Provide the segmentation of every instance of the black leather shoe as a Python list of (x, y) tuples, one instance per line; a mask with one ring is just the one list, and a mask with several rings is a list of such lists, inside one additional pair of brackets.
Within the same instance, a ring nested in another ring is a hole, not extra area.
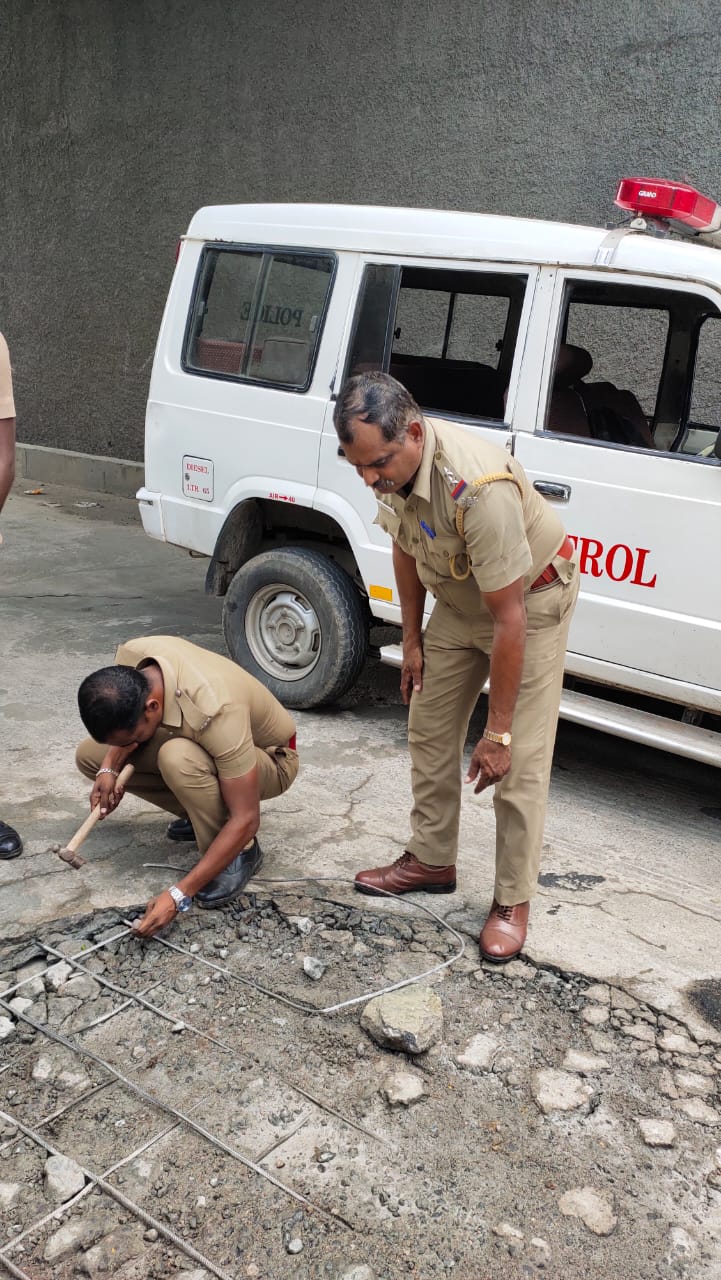
[(194, 829), (188, 817), (174, 819), (176, 820), (170, 822), (166, 830), (166, 834), (169, 839), (178, 842), (195, 842), (196, 839)]
[(241, 893), (249, 881), (262, 864), (263, 854), (257, 839), (254, 839), (251, 848), (242, 852), (234, 858), (227, 868), (205, 886), (202, 890), (195, 894), (193, 902), (203, 909), (212, 909), (220, 907), (230, 902)]
[(5, 860), (9, 860), (19, 856), (23, 850), (22, 840), (16, 830), (4, 822), (0, 821), (0, 859)]

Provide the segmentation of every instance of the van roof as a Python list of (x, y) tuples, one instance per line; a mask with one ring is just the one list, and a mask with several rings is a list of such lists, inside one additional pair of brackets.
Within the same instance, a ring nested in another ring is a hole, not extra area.
[[(478, 213), (375, 206), (292, 203), (220, 205), (201, 208), (191, 219), (187, 239), (275, 245), (407, 256), (587, 267), (593, 267), (609, 230), (572, 224)], [(717, 250), (690, 240), (657, 237), (634, 231), (621, 238), (611, 266), (616, 269), (721, 283), (721, 255)]]

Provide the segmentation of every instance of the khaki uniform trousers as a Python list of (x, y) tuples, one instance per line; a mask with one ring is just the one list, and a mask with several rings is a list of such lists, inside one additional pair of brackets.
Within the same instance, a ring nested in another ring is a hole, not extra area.
[[(423, 863), (440, 866), (455, 863), (457, 855), (462, 781), (462, 757), (470, 717), (489, 673), (493, 626), (491, 615), (468, 616), (437, 602), (424, 635), (423, 690), (412, 695), (409, 717), (409, 737), (414, 805), (411, 816), (412, 837), (406, 847)], [(567, 582), (558, 581), (526, 595), (527, 635), (521, 685), (514, 714), (511, 771), (495, 786), (494, 803), (496, 822), (496, 870), (494, 896), (501, 905), (511, 906), (528, 900), (536, 893), (548, 790), (562, 684), (568, 629), (578, 591), (578, 572), (575, 564)]]
[[(201, 854), (205, 852), (228, 819), (229, 814), (221, 793), (215, 764), (211, 756), (196, 743), (161, 726), (149, 742), (135, 751), (128, 761), (136, 768), (126, 791), (173, 814), (190, 818)], [(255, 748), (260, 800), (276, 798), (288, 789), (297, 775), (299, 764), (297, 752), (286, 746), (266, 749)], [(77, 747), (76, 762), (80, 772), (93, 781), (108, 748), (88, 737)]]

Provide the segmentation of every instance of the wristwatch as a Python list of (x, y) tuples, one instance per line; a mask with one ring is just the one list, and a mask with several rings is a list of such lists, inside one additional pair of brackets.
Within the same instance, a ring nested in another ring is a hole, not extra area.
[(176, 906), (177, 911), (181, 913), (188, 911), (192, 905), (192, 898), (186, 895), (175, 885), (169, 887), (168, 891), (173, 899)]
[(485, 728), (482, 736), (488, 740), (506, 747), (510, 747), (512, 740), (511, 732), (495, 733)]

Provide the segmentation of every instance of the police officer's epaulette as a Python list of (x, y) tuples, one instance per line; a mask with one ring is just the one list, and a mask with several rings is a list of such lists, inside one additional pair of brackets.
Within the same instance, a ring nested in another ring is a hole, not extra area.
[(509, 471), (490, 473), (469, 482), (458, 476), (441, 450), (437, 450), (434, 455), (434, 462), (443, 477), (456, 506), (455, 523), (460, 536), (464, 537), (464, 521), (465, 511), (478, 499), (480, 488), (497, 481), (509, 481), (514, 483), (522, 494), (521, 482)]

